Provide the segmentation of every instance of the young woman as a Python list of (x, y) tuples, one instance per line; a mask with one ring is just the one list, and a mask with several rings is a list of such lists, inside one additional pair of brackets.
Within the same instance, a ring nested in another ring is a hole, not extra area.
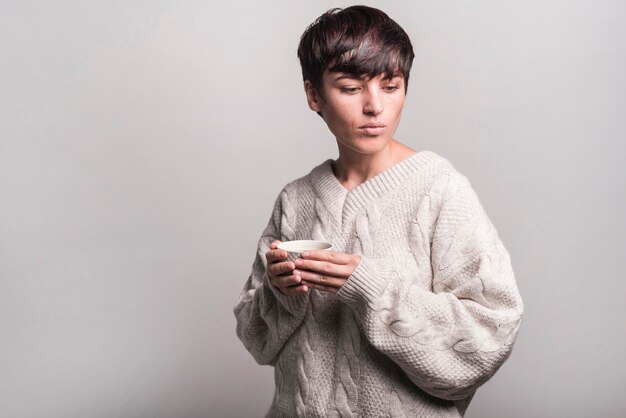
[[(316, 166), (309, 174), (286, 185), (276, 200), (272, 216), (261, 238), (251, 274), (234, 309), (237, 320), (237, 334), (258, 363), (274, 365), (276, 393), (267, 416), (342, 416), (433, 416), (462, 417), (477, 388), (490, 378), (509, 356), (520, 325), (523, 307), (507, 252), (467, 179), (442, 157), (430, 151), (416, 151), (394, 139), (404, 104), (414, 52), (407, 34), (382, 11), (361, 5), (343, 9), (333, 9), (322, 15), (303, 34), (298, 50), (309, 107), (321, 116), (338, 143), (339, 157)], [(332, 242), (334, 251), (310, 251), (294, 262), (286, 260), (287, 253), (277, 247), (281, 240), (315, 239)]]

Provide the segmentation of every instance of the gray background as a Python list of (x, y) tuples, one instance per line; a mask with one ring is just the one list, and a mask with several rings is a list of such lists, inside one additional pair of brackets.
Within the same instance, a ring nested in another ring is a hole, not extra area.
[[(273, 395), (272, 368), (257, 366), (236, 337), (232, 308), (251, 269), (256, 244), (282, 186), (327, 158), (337, 158), (336, 145), (320, 118), (307, 108), (295, 51), (302, 30), (328, 7), (350, 5), (344, 1), (109, 1), (0, 1), (0, 417), (262, 417)], [(398, 139), (417, 149), (429, 149), (444, 156), (469, 177), (510, 252), (526, 308), (523, 326), (511, 358), (477, 394), (467, 417), (608, 417), (626, 414), (624, 391), (626, 341), (622, 319), (626, 314), (624, 147), (626, 136), (626, 1), (415, 1), (369, 2), (382, 8), (408, 31), (417, 53)]]

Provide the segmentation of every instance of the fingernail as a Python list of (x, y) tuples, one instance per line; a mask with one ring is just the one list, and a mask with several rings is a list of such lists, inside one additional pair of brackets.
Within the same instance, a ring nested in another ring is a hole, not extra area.
[(295, 262), (296, 265), (300, 265), (304, 262), (300, 259), (296, 259)]
[(308, 252), (304, 252), (303, 251), (302, 256), (307, 257), (305, 256), (309, 256), (310, 253)]
[(280, 255), (281, 258), (285, 258), (287, 257), (287, 253), (283, 252), (281, 252)]
[(301, 272), (297, 270), (293, 270), (293, 275), (299, 275), (300, 273)]

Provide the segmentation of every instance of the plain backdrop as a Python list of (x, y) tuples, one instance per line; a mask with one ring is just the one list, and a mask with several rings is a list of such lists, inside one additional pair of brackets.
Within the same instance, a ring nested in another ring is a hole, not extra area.
[[(251, 269), (257, 242), (269, 218), (274, 199), (284, 185), (326, 159), (338, 157), (335, 142), (321, 119), (306, 106), (296, 48), (303, 29), (329, 7), (351, 5), (344, 1), (0, 1), (0, 416), (15, 418), (138, 418), (253, 417), (265, 414), (273, 396), (273, 369), (257, 365), (236, 337), (232, 309)], [(416, 53), (403, 120), (395, 137), (415, 149), (430, 149), (449, 159), (471, 182), (510, 253), (526, 309), (522, 328), (510, 360), (477, 393), (466, 417), (620, 417), (626, 414), (625, 266), (626, 2), (617, 0), (411, 1), (367, 2), (384, 10), (409, 32)]]

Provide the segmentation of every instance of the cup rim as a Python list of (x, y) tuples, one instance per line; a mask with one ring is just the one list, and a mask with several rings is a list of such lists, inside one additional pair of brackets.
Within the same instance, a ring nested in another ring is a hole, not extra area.
[[(305, 251), (327, 251), (333, 249), (333, 246), (330, 242), (322, 240), (293, 240), (291, 241), (285, 241), (280, 243), (277, 248), (286, 251), (290, 253), (301, 253)], [(304, 244), (313, 245), (317, 244), (321, 246), (327, 246), (327, 248), (298, 248), (298, 245), (302, 245)]]

